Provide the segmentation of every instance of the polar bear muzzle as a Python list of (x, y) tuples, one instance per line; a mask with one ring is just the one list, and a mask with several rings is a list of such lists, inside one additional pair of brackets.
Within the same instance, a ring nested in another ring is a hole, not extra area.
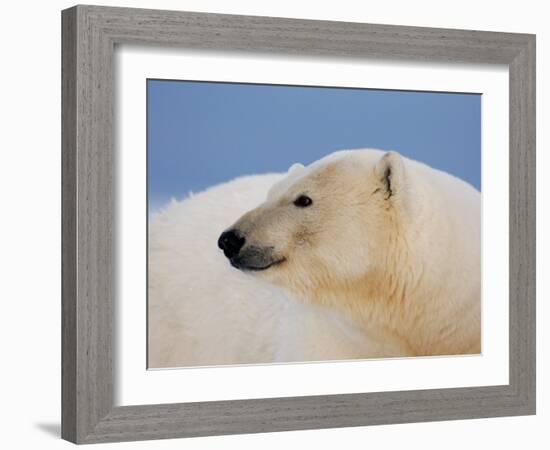
[(261, 247), (250, 245), (245, 247), (246, 240), (238, 230), (231, 229), (222, 233), (218, 241), (218, 247), (223, 250), (224, 254), (229, 260), (232, 266), (240, 270), (247, 271), (256, 271), (265, 270), (280, 263), (284, 262), (285, 258), (276, 259), (274, 256), (274, 251), (273, 247)]
[(238, 254), (241, 249), (245, 243), (245, 238), (240, 235), (237, 230), (230, 229), (232, 230), (225, 231), (221, 234), (218, 240), (218, 247), (223, 250), (225, 256), (230, 259)]

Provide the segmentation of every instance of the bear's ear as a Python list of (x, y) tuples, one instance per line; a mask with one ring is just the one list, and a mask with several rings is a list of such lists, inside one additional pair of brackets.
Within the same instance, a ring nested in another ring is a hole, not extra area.
[(303, 164), (299, 163), (294, 163), (288, 170), (288, 174), (293, 174), (291, 173), (297, 172), (305, 168)]
[(391, 150), (383, 155), (376, 164), (375, 169), (375, 174), (378, 185), (377, 191), (382, 193), (386, 200), (403, 197), (406, 180), (405, 170), (403, 160), (400, 154)]

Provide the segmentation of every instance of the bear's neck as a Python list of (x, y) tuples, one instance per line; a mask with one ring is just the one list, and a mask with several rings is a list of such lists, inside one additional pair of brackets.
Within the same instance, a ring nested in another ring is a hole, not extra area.
[(412, 355), (420, 352), (410, 341), (412, 318), (411, 310), (406, 306), (414, 302), (410, 298), (412, 294), (403, 284), (389, 276), (385, 276), (382, 270), (374, 270), (359, 278), (355, 279), (318, 287), (312, 291), (302, 294), (307, 301), (332, 307), (339, 310), (362, 327), (370, 332), (380, 333), (390, 334), (400, 339)]
[(448, 308), (442, 308), (437, 298), (437, 280), (429, 280), (430, 275), (417, 266), (414, 271), (402, 270), (400, 278), (383, 269), (375, 269), (359, 278), (328, 286), (320, 286), (312, 292), (305, 294), (308, 301), (332, 307), (341, 311), (367, 331), (389, 335), (400, 341), (407, 354), (413, 356), (426, 355), (457, 354), (478, 351), (466, 335), (459, 341), (453, 332), (462, 328), (457, 326), (457, 316), (449, 312)]

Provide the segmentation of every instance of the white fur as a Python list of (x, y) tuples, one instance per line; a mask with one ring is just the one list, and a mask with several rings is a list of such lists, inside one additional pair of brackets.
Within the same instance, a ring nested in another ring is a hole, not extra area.
[[(375, 163), (384, 153), (369, 151), (334, 154), (308, 167), (292, 166), (287, 178), (282, 174), (259, 175), (244, 177), (219, 185), (179, 202), (173, 201), (151, 219), (149, 229), (149, 367), (169, 367), (345, 359), (406, 355), (414, 354), (400, 336), (393, 335), (386, 323), (368, 323), (357, 321), (337, 308), (302, 302), (268, 283), (231, 267), (215, 244), (220, 233), (238, 218), (264, 201), (266, 197), (282, 192), (297, 179), (306, 178), (309, 172), (341, 158), (358, 158)], [(479, 193), (461, 180), (413, 161), (403, 159), (409, 184), (414, 184), (412, 206), (416, 219), (410, 224), (418, 234), (416, 245), (423, 256), (430, 255), (436, 267), (445, 268), (444, 290), (437, 294), (443, 298), (435, 304), (430, 297), (425, 303), (430, 305), (430, 317), (420, 317), (419, 323), (424, 324), (429, 335), (417, 335), (417, 339), (426, 340), (428, 348), (445, 333), (463, 326), (469, 334), (467, 320), (473, 320), (471, 327), (479, 326), (479, 303), (479, 257)]]
[(286, 297), (280, 290), (241, 272), (231, 267), (216, 246), (217, 238), (225, 226), (249, 209), (261, 203), (274, 183), (284, 177), (284, 173), (243, 177), (214, 187), (179, 202), (173, 201), (152, 217), (149, 228), (149, 367), (174, 367), (204, 365), (244, 364), (316, 360), (349, 359), (373, 356), (392, 355), (388, 345), (371, 337), (336, 312), (312, 305), (303, 305)]

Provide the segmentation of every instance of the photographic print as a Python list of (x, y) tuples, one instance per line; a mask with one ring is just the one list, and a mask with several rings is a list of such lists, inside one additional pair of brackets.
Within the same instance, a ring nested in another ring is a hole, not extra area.
[(77, 443), (99, 443), (527, 415), (536, 413), (536, 38), (533, 34), (281, 18), (77, 5), (62, 12), (62, 359), (62, 438)]
[(151, 369), (208, 366), (354, 360), (374, 358), (468, 355), (481, 353), (481, 96), (477, 94), (149, 79), (147, 83), (147, 168), (148, 238), (147, 247), (148, 319), (147, 366)]

